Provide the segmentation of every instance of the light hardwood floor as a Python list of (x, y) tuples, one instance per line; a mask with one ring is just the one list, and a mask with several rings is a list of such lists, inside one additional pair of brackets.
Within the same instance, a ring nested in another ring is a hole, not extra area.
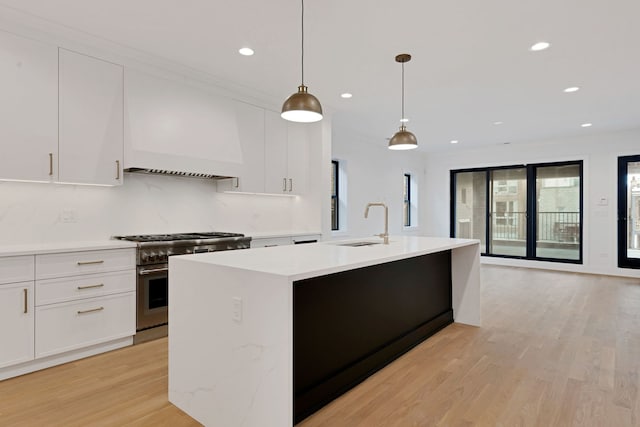
[[(640, 426), (640, 280), (489, 266), (483, 266), (483, 326), (479, 328), (454, 324), (435, 335), (352, 390), (302, 422), (297, 427), (414, 426)], [(0, 426), (194, 426), (198, 424), (167, 402), (167, 345), (164, 339), (124, 349), (16, 378), (0, 382)]]

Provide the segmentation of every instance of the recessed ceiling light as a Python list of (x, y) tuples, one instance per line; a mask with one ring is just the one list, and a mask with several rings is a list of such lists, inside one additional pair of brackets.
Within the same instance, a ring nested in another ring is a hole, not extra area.
[(409, 122), (409, 119), (407, 118), (402, 118), (401, 117), (400, 122), (405, 123)]
[(504, 123), (501, 121), (496, 121), (492, 123), (495, 125), (501, 125)]
[(592, 123), (584, 123), (580, 125), (582, 126), (581, 127), (587, 128), (585, 127), (591, 127), (592, 125)]
[(546, 49), (550, 47), (550, 43), (546, 42), (538, 42), (531, 46), (530, 49), (532, 51), (541, 51)]
[(456, 144), (460, 141), (456, 140), (451, 140), (450, 143), (452, 144)]
[(251, 56), (254, 54), (254, 50), (250, 48), (246, 47), (243, 47), (238, 50), (239, 53), (244, 56)]
[(571, 93), (576, 92), (581, 89), (578, 87), (569, 87), (565, 89), (564, 90), (565, 93)]
[(353, 95), (350, 93), (345, 92), (340, 95), (341, 97), (347, 99), (352, 98)]

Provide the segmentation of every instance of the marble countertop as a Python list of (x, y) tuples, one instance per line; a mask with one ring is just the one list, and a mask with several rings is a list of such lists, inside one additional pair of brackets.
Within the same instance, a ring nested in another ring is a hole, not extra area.
[(31, 255), (57, 253), (96, 250), (132, 248), (136, 248), (136, 244), (132, 242), (117, 240), (100, 240), (96, 241), (81, 241), (35, 243), (15, 245), (0, 245), (0, 257), (10, 256)]
[[(293, 281), (403, 259), (471, 245), (479, 244), (479, 240), (407, 236), (391, 236), (389, 245), (383, 245), (380, 238), (371, 238), (330, 241), (301, 245), (288, 245), (232, 251), (225, 251), (193, 255), (175, 256), (170, 258), (170, 263), (175, 260), (185, 260), (270, 274), (284, 276)], [(380, 244), (358, 247), (342, 246), (341, 244), (353, 242), (375, 242)]]

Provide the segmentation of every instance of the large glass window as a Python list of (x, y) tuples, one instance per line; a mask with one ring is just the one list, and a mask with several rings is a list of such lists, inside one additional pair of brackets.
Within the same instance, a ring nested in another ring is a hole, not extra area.
[(480, 239), (483, 255), (574, 262), (582, 262), (582, 161), (570, 162), (451, 171), (451, 237)]
[(469, 172), (460, 172), (452, 174), (453, 184), (452, 200), (456, 202), (452, 210), (455, 216), (452, 222), (452, 236), (463, 238), (467, 238), (480, 239), (482, 248), (486, 248), (486, 218), (487, 214), (486, 205), (487, 193), (486, 189), (487, 171), (471, 171)]
[(628, 268), (640, 268), (640, 155), (620, 157), (618, 161), (618, 262), (619, 267)]
[(339, 165), (338, 161), (334, 160), (332, 161), (331, 184), (331, 229), (334, 230), (339, 230), (339, 183), (338, 179), (339, 169)]
[(491, 202), (490, 221), (490, 238), (489, 253), (499, 255), (505, 255), (522, 257), (526, 256), (527, 225), (526, 218), (526, 209), (527, 193), (526, 180), (527, 172), (525, 167), (494, 170), (490, 171)]
[(581, 202), (581, 192), (580, 165), (574, 164), (556, 166), (539, 166), (535, 167), (536, 181), (536, 238), (535, 255), (540, 258), (555, 258), (575, 260), (580, 259), (579, 243), (581, 234), (581, 214), (580, 210)]

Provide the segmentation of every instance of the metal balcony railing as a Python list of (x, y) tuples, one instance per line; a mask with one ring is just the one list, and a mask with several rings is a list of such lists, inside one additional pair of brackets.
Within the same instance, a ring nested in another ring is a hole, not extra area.
[[(537, 215), (537, 241), (562, 242), (574, 243), (579, 241), (580, 233), (580, 212), (539, 212)], [(497, 239), (512, 240), (526, 240), (526, 212), (494, 212), (492, 215), (492, 237), (495, 241)]]

